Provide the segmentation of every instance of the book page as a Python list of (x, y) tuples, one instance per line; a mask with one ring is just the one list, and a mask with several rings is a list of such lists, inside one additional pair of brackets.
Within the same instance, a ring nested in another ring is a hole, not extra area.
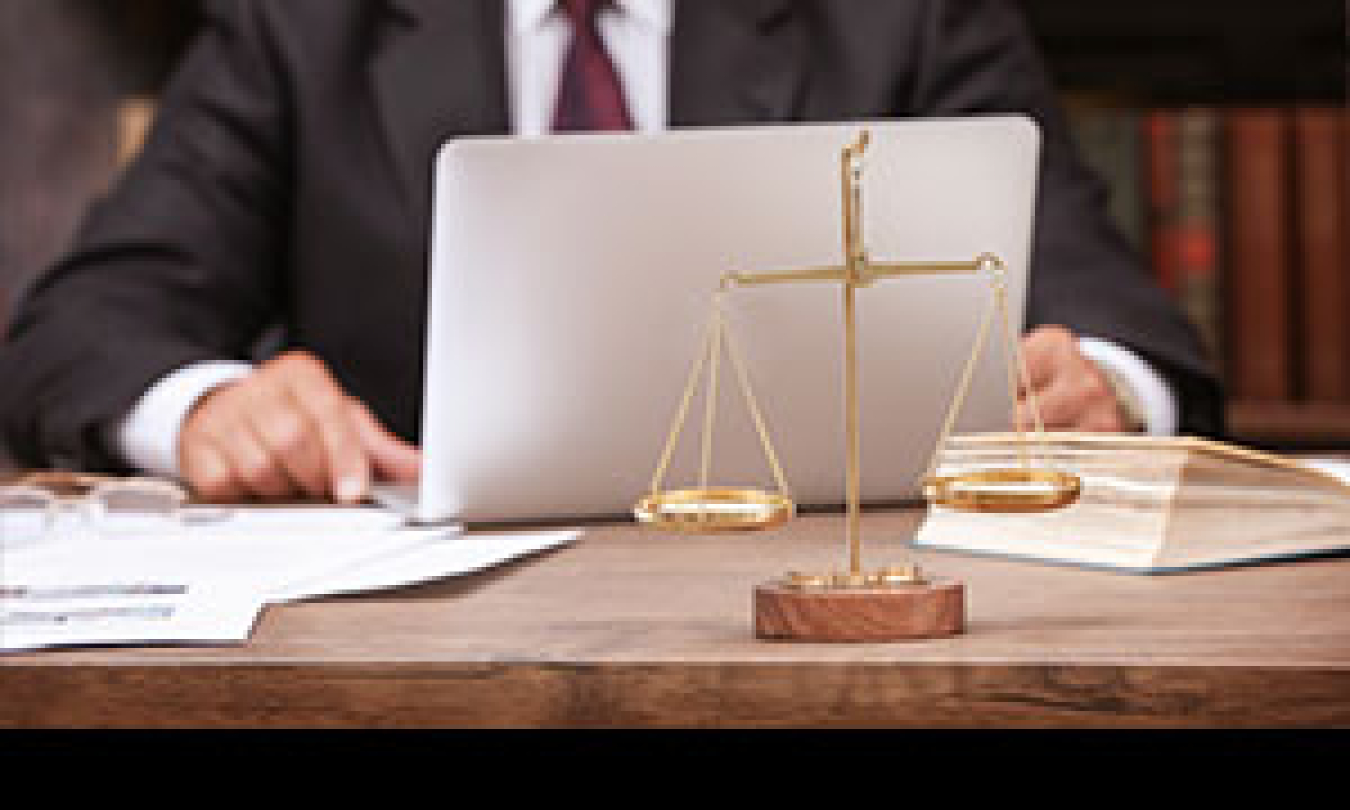
[(1202, 453), (1193, 455), (1183, 474), (1165, 547), (1157, 565), (1166, 568), (1213, 566), (1324, 552), (1350, 547), (1350, 488), (1324, 475), (1313, 476), (1291, 467), (1235, 463), (1232, 459)]
[[(1104, 448), (1100, 446), (1053, 442), (1032, 454), (1032, 465), (1076, 473), (1084, 484), (1079, 500), (1071, 506), (1050, 512), (1019, 514), (963, 512), (932, 505), (914, 545), (1087, 565), (1142, 570), (1151, 568), (1162, 546), (1171, 502), (1186, 452), (1152, 446)], [(1024, 461), (1015, 441), (986, 441), (966, 443), (954, 440), (939, 465), (938, 475), (952, 475), (976, 470), (1018, 468)]]

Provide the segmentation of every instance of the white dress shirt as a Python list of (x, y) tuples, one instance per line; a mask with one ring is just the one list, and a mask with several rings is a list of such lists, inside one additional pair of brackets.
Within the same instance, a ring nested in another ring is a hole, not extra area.
[[(549, 133), (557, 89), (571, 34), (571, 24), (555, 0), (507, 0), (506, 49), (513, 134), (522, 137), (537, 137)], [(170, 372), (152, 385), (114, 429), (114, 444), (128, 463), (150, 474), (176, 479), (180, 474), (177, 456), (178, 439), (184, 421), (197, 401), (215, 388), (248, 375), (253, 368), (245, 362), (221, 361), (195, 364)], [(641, 131), (661, 131), (667, 125), (668, 43), (673, 11), (673, 0), (618, 0), (600, 13), (599, 30), (622, 83), (633, 124)], [(1141, 404), (1149, 433), (1168, 436), (1177, 430), (1177, 409), (1174, 395), (1157, 372), (1135, 353), (1108, 341), (1082, 337), (1079, 344), (1085, 354), (1130, 389)]]

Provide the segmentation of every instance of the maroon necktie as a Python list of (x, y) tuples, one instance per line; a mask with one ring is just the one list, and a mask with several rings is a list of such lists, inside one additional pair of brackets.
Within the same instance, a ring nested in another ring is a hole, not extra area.
[(598, 27), (599, 12), (610, 0), (560, 0), (560, 5), (572, 21), (573, 35), (562, 70), (552, 128), (554, 132), (567, 132), (609, 130), (631, 130), (633, 126), (616, 69), (604, 46)]

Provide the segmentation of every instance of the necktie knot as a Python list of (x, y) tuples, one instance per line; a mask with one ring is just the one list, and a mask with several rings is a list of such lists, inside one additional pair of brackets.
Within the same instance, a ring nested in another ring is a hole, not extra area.
[(567, 15), (576, 28), (594, 26), (599, 13), (611, 0), (559, 0), (559, 5)]

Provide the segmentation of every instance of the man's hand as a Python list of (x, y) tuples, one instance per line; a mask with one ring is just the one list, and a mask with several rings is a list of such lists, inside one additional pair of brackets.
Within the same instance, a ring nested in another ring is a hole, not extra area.
[[(1112, 386), (1102, 370), (1080, 351), (1075, 335), (1062, 326), (1043, 326), (1023, 337), (1022, 347), (1032, 391), (1047, 429), (1099, 432), (1125, 432), (1128, 428), (1127, 421)], [(1023, 429), (1032, 429), (1034, 424), (1028, 401), (1028, 392), (1019, 384), (1019, 400), (1016, 411), (1016, 418)]]
[(345, 394), (321, 361), (309, 352), (295, 351), (278, 356), (242, 380), (220, 387), (203, 397), (185, 419), (178, 445), (180, 468), (195, 494), (212, 502), (237, 502), (251, 499), (273, 501), (301, 498), (329, 499), (350, 504), (366, 499), (372, 480), (415, 481), (420, 470), (420, 452), (385, 429), (362, 403)]

